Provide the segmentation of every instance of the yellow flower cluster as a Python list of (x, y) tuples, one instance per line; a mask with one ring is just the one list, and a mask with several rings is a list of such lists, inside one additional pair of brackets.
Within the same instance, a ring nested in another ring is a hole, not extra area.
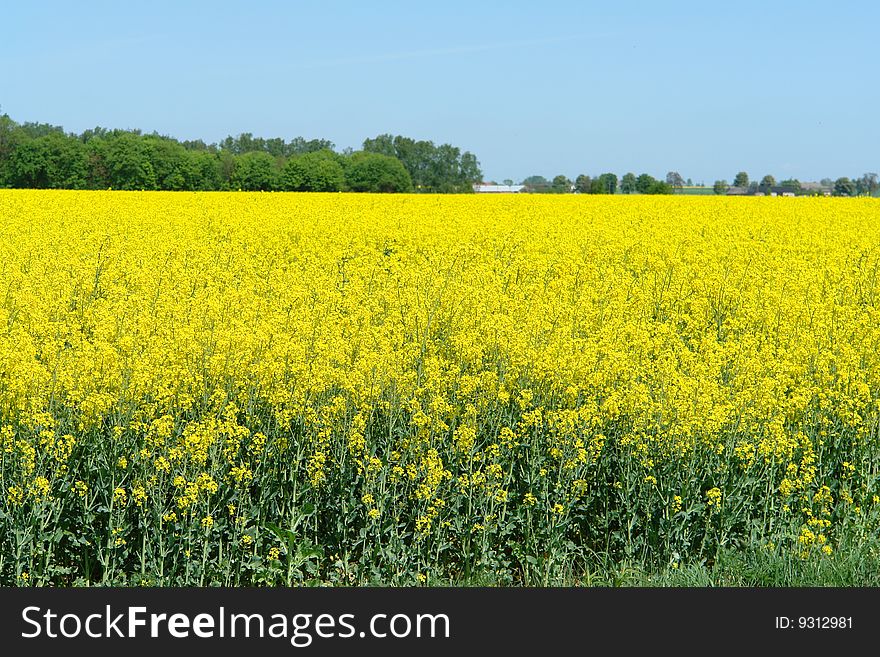
[[(90, 503), (155, 520), (156, 532), (179, 520), (220, 533), (223, 504), (238, 504), (241, 521), (262, 515), (255, 505), (305, 500), (353, 509), (377, 531), (393, 523), (405, 543), (447, 532), (502, 526), (519, 511), (560, 531), (579, 521), (586, 536), (594, 497), (622, 503), (636, 494), (667, 516), (707, 504), (712, 517), (746, 507), (735, 496), (766, 500), (773, 513), (804, 511), (803, 530), (792, 541), (829, 549), (838, 507), (861, 509), (877, 499), (864, 457), (877, 434), (880, 384), (880, 207), (874, 199), (536, 197), (50, 192), (0, 190), (0, 453), (5, 467), (1, 503), (14, 510), (73, 492), (77, 510)], [(259, 538), (253, 530), (234, 539), (247, 546)], [(757, 481), (749, 492), (737, 487), (739, 481)], [(706, 476), (690, 482), (683, 473), (698, 471)]]

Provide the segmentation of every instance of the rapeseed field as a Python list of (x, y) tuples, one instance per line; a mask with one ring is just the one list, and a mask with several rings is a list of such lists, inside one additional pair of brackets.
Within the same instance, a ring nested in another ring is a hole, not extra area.
[(875, 199), (416, 195), (0, 191), (0, 585), (224, 585), (490, 583), (540, 585), (575, 582), (591, 563), (638, 563), (651, 570), (712, 563), (720, 551), (764, 551), (807, 564), (833, 563), (840, 551), (875, 541), (880, 527), (878, 428), (880, 389), (880, 205)]

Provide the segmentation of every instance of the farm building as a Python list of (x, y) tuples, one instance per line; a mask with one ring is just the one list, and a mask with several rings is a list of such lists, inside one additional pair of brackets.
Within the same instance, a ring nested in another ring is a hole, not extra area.
[(474, 185), (474, 191), (477, 193), (516, 193), (520, 192), (524, 189), (524, 185), (503, 185), (482, 183)]

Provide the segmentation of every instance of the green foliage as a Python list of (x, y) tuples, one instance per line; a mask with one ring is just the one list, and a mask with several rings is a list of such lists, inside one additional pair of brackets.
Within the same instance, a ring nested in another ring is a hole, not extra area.
[(776, 181), (773, 175), (768, 174), (763, 177), (760, 184), (761, 189), (766, 192), (770, 188), (776, 185)]
[(864, 174), (856, 181), (857, 191), (860, 194), (864, 194), (870, 196), (874, 196), (879, 189), (880, 191), (880, 182), (878, 182), (878, 174), (873, 172), (869, 172)]
[(854, 182), (847, 177), (841, 177), (834, 182), (833, 192), (835, 196), (856, 196), (856, 186)]
[(668, 183), (663, 181), (655, 180), (646, 190), (644, 193), (656, 195), (659, 194), (674, 194), (674, 187)]
[[(334, 143), (323, 139), (266, 139), (247, 133), (227, 137), (218, 144), (207, 144), (201, 140), (180, 141), (156, 134), (145, 135), (136, 130), (111, 130), (99, 127), (68, 136), (59, 126), (35, 123), (18, 124), (5, 114), (0, 116), (0, 187), (72, 189), (171, 190), (209, 191), (227, 189), (253, 191), (285, 190), (308, 191), (416, 191), (442, 193), (471, 193), (482, 175), (475, 155), (452, 146), (385, 134), (364, 143), (367, 154), (388, 156), (397, 162), (334, 152)], [(346, 172), (348, 165), (355, 165), (349, 176)]]
[(666, 184), (670, 186), (674, 190), (683, 188), (684, 184), (684, 180), (682, 176), (676, 171), (671, 171), (667, 173), (666, 180)]
[(590, 177), (584, 174), (577, 175), (575, 182), (575, 192), (583, 194), (587, 194), (591, 193), (591, 187), (592, 181)]
[(282, 171), (282, 188), (289, 191), (334, 192), (342, 191), (345, 186), (345, 174), (339, 156), (327, 149), (289, 158)]
[(561, 174), (554, 177), (551, 186), (553, 193), (571, 193), (572, 182), (564, 175)]
[(726, 180), (716, 180), (713, 185), (713, 190), (716, 195), (722, 195), (726, 194), (729, 188), (729, 185)]
[(186, 169), (192, 176), (186, 189), (195, 191), (209, 191), (222, 189), (223, 183), (220, 166), (220, 159), (217, 154), (206, 150), (191, 150), (186, 153), (187, 160)]
[(270, 191), (280, 188), (280, 174), (275, 158), (267, 153), (259, 151), (250, 151), (240, 156), (236, 159), (230, 182), (232, 189), (238, 189), (244, 191)]
[(468, 151), (462, 152), (458, 148), (448, 144), (436, 145), (431, 141), (417, 141), (407, 137), (385, 134), (364, 141), (362, 149), (366, 152), (396, 158), (401, 162), (410, 176), (414, 190), (418, 192), (435, 193), (473, 193), (473, 185), (481, 181), (482, 175), (477, 158)]
[(548, 193), (551, 189), (551, 182), (544, 177), (539, 175), (532, 175), (523, 180), (523, 184), (525, 188), (525, 191), (533, 193)]
[(737, 187), (749, 187), (749, 177), (746, 171), (741, 171), (736, 174), (734, 180), (733, 185)]
[(148, 143), (138, 135), (131, 133), (121, 133), (115, 138), (109, 141), (105, 156), (106, 168), (109, 175), (109, 184), (113, 189), (134, 190), (153, 190), (158, 189), (158, 180), (155, 169), (150, 157), (152, 149)]
[(658, 182), (654, 177), (646, 173), (642, 173), (636, 180), (636, 190), (640, 193), (647, 194), (652, 187)]
[(612, 194), (616, 193), (618, 181), (617, 175), (612, 173), (603, 173), (595, 180), (599, 183), (598, 190), (593, 193)]
[(634, 173), (625, 173), (621, 180), (620, 187), (621, 193), (627, 194), (631, 194), (638, 191), (638, 186), (637, 179)]
[(413, 184), (409, 174), (400, 161), (393, 157), (376, 153), (362, 151), (352, 154), (345, 171), (345, 181), (347, 186), (351, 191), (380, 193), (409, 192), (413, 191)]
[(22, 143), (11, 152), (6, 169), (6, 182), (8, 186), (19, 188), (57, 189), (85, 189), (87, 185), (87, 160), (85, 146), (77, 139), (58, 132), (50, 132), (44, 135)]

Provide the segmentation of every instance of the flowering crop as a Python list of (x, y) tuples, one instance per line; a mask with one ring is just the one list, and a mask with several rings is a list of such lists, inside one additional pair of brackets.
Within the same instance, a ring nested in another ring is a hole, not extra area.
[(880, 205), (873, 199), (475, 196), (0, 191), (0, 582), (63, 585), (92, 582), (176, 585), (470, 581), (488, 574), (503, 583), (548, 583), (563, 577), (587, 553), (665, 564), (677, 558), (709, 558), (719, 546), (764, 545), (809, 559), (832, 559), (838, 542), (876, 531), (880, 512), (877, 470), (880, 376)]

